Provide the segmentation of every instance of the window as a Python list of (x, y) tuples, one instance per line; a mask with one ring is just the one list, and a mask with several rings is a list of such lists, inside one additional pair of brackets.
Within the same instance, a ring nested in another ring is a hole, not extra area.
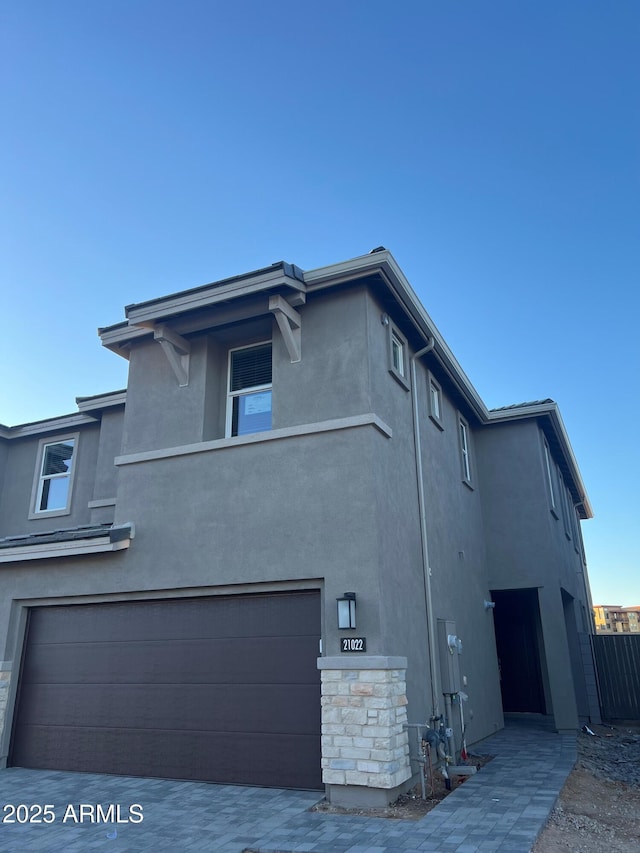
[(586, 566), (586, 555), (584, 545), (584, 541), (582, 535), (582, 531), (579, 518), (576, 513), (577, 525), (577, 538), (579, 546), (579, 552), (578, 552), (584, 566)]
[(393, 367), (401, 376), (405, 376), (405, 357), (403, 344), (395, 333), (392, 333), (392, 361)]
[(569, 505), (570, 507), (568, 491), (565, 485), (559, 466), (558, 465), (557, 470), (558, 481), (562, 503), (563, 519), (565, 536), (569, 541), (571, 538), (571, 526)]
[(226, 436), (238, 436), (270, 430), (272, 421), (272, 343), (268, 343), (230, 350), (229, 358), (228, 399)]
[(468, 422), (459, 414), (459, 442), (461, 457), (463, 482), (470, 486), (472, 481), (471, 472), (470, 443), (469, 429)]
[(444, 425), (442, 421), (442, 391), (440, 386), (431, 374), (428, 372), (428, 407), (429, 417), (440, 429), (444, 429)]
[(53, 442), (47, 441), (41, 441), (38, 454), (38, 459), (34, 486), (33, 509), (30, 517), (36, 517), (43, 514), (67, 514), (70, 510), (71, 495), (73, 476), (73, 463), (77, 439), (77, 435), (63, 437)]
[(544, 443), (544, 456), (546, 473), (549, 492), (550, 506), (552, 514), (558, 519), (555, 493), (552, 474), (551, 457), (549, 447), (545, 438)]
[(389, 326), (389, 371), (394, 377), (406, 390), (410, 390), (408, 376), (407, 342), (398, 330)]

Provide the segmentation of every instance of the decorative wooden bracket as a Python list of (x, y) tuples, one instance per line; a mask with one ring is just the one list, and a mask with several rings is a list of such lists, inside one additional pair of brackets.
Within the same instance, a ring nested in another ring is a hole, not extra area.
[(301, 318), (298, 312), (280, 295), (275, 295), (269, 297), (269, 311), (274, 314), (287, 349), (292, 364), (301, 361)]
[(190, 351), (191, 347), (189, 341), (171, 330), (166, 326), (161, 324), (154, 327), (154, 339), (159, 342), (175, 374), (180, 386), (187, 386), (189, 381), (189, 369)]

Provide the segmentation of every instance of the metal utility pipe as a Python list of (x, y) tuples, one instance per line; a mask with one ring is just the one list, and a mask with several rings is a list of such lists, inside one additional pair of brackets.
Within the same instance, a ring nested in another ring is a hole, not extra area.
[(455, 737), (453, 733), (452, 702), (452, 694), (445, 694), (445, 712), (446, 724), (449, 734), (447, 735), (448, 751), (450, 761), (454, 764), (456, 764), (456, 750)]
[(421, 733), (424, 728), (424, 724), (405, 723), (402, 728), (413, 729), (416, 735), (417, 747), (417, 754), (413, 757), (410, 753), (410, 760), (415, 760), (420, 766), (420, 778), (422, 799), (426, 800), (425, 779), (425, 773), (426, 757), (421, 755)]
[(432, 714), (434, 718), (440, 717), (437, 679), (436, 644), (432, 602), (427, 532), (421, 445), (416, 372), (416, 361), (434, 348), (435, 338), (430, 337), (426, 346), (415, 353), (411, 359), (411, 389), (413, 408), (413, 418), (414, 440), (420, 526), (425, 604), (427, 615), (429, 638), (429, 653), (431, 680)]

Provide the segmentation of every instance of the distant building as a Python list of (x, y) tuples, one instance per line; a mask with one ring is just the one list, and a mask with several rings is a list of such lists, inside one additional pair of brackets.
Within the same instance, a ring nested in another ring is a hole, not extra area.
[(595, 623), (596, 633), (601, 634), (630, 633), (640, 633), (640, 606), (623, 607), (620, 605), (594, 605), (593, 610)]

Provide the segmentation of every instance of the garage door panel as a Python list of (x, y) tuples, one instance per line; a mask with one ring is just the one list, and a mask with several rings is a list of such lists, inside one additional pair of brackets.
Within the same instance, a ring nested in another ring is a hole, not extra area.
[(317, 733), (320, 723), (317, 688), (313, 685), (201, 685), (190, 687), (187, 694), (181, 685), (30, 685), (24, 688), (22, 700), (25, 706), (20, 725), (60, 727), (77, 727), (91, 720), (92, 727), (115, 727), (172, 730), (178, 722), (182, 730), (219, 730), (237, 733), (243, 732), (309, 734)]
[[(225, 607), (212, 616), (211, 598), (144, 601), (144, 619), (139, 618), (141, 602), (124, 602), (89, 605), (73, 605), (38, 609), (38, 620), (30, 634), (30, 644), (35, 645), (55, 638), (58, 643), (76, 642), (79, 637), (91, 636), (92, 640), (110, 642), (116, 637), (123, 641), (195, 639), (201, 637), (231, 638), (236, 636), (277, 637), (283, 634), (283, 627), (288, 635), (306, 634), (318, 622), (317, 597), (312, 594), (296, 593), (296, 605), (293, 609), (290, 604), (291, 593), (263, 595), (241, 595), (224, 598)], [(169, 607), (171, 614), (170, 623), (166, 620)], [(242, 625), (242, 632), (238, 632), (238, 625)]]
[[(210, 732), (178, 732), (168, 741), (166, 732), (141, 732), (137, 730), (74, 728), (62, 729), (53, 741), (45, 728), (33, 727), (26, 731), (25, 759), (32, 768), (49, 769), (52, 765), (61, 770), (206, 781), (231, 784), (246, 784), (249, 776), (252, 784), (268, 786), (319, 789), (321, 785), (319, 740), (314, 736), (266, 735), (250, 733), (233, 742), (226, 733)], [(190, 771), (185, 775), (185, 765)]]
[(320, 788), (320, 679), (316, 664), (320, 631), (320, 597), (317, 591), (40, 608), (32, 609), (16, 708), (10, 763), (19, 766), (305, 788)]
[[(318, 636), (273, 637), (123, 642), (40, 643), (37, 655), (29, 656), (23, 671), (24, 684), (54, 682), (63, 683), (203, 683), (211, 682), (244, 683), (249, 680), (267, 683), (279, 682), (288, 683), (291, 679), (291, 672), (318, 655)], [(314, 683), (319, 683), (319, 672), (311, 670), (308, 678)]]

